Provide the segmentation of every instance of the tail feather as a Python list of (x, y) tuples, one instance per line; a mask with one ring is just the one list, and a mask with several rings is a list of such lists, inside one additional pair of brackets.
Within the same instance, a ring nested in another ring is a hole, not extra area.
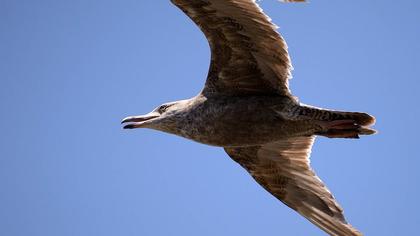
[(359, 128), (359, 134), (364, 135), (372, 135), (377, 133), (377, 131), (371, 128), (364, 127), (360, 127), (362, 128)]
[(336, 113), (342, 116), (346, 119), (350, 119), (356, 121), (354, 122), (362, 126), (369, 126), (374, 125), (376, 121), (375, 117), (372, 116), (366, 113), (356, 112), (334, 112), (332, 113)]
[(376, 121), (374, 117), (368, 114), (360, 112), (346, 112), (340, 111), (322, 110), (318, 110), (319, 112), (324, 114), (321, 119), (316, 120), (316, 123), (321, 126), (322, 130), (315, 134), (333, 138), (359, 138), (359, 135), (371, 135), (376, 133), (377, 131), (368, 126), (374, 125)]

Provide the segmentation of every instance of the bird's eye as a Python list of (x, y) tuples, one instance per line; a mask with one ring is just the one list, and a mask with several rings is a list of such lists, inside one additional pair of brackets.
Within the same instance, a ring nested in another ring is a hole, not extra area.
[(158, 112), (160, 113), (164, 113), (167, 109), (169, 106), (167, 105), (162, 105), (158, 108)]

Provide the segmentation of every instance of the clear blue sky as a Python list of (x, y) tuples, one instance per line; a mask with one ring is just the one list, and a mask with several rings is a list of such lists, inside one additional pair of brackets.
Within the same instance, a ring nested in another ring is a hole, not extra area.
[[(321, 231), (275, 199), (253, 181), (249, 175), (226, 155), (221, 148), (210, 147), (173, 136), (150, 130), (122, 130), (119, 122), (125, 116), (145, 113), (164, 102), (192, 97), (201, 90), (208, 70), (209, 50), (205, 38), (194, 24), (168, 1), (103, 1), (1, 0), (0, 5), (0, 122), (0, 235), (8, 236), (175, 235), (324, 235)], [(377, 117), (378, 135), (356, 140), (318, 139), (313, 150), (312, 165), (344, 208), (348, 221), (367, 235), (413, 235), (418, 233), (420, 186), (419, 138), (420, 10), (420, 2), (416, 0), (398, 1), (338, 1), (314, 0), (309, 4), (283, 4), (273, 0), (264, 0), (262, 6), (275, 22), (288, 43), (295, 70), (291, 86), (293, 92), (305, 103), (321, 107), (370, 112)]]

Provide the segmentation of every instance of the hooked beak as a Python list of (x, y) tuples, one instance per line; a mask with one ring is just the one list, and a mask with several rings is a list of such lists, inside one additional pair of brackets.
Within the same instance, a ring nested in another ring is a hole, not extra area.
[(153, 112), (148, 114), (140, 116), (133, 116), (127, 117), (122, 120), (121, 124), (124, 124), (129, 123), (122, 128), (125, 129), (131, 129), (144, 127), (150, 121), (151, 121), (160, 116), (158, 113)]

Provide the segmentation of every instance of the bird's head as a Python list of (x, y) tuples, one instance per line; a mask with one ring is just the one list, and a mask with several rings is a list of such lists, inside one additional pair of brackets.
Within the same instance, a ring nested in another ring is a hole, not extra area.
[(178, 114), (184, 110), (187, 105), (187, 100), (182, 100), (180, 101), (165, 103), (157, 107), (152, 111), (147, 114), (138, 116), (131, 116), (127, 117), (122, 120), (122, 124), (125, 124), (123, 128), (125, 129), (144, 128), (150, 128), (154, 129), (161, 130), (172, 123), (175, 119)]

